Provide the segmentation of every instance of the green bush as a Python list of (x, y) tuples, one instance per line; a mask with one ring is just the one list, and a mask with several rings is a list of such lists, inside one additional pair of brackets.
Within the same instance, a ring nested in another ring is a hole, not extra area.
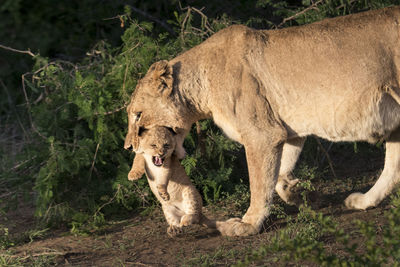
[[(105, 42), (98, 43), (80, 64), (61, 61), (49, 62), (42, 58), (38, 59), (31, 81), (24, 80), (30, 90), (30, 99), (34, 99), (41, 95), (42, 99), (37, 103), (31, 105), (32, 122), (45, 148), (38, 155), (45, 160), (36, 178), (35, 189), (38, 193), (36, 215), (48, 221), (55, 219), (65, 221), (73, 220), (78, 223), (88, 221), (90, 213), (100, 216), (101, 212), (95, 213), (99, 207), (105, 203), (111, 205), (116, 201), (129, 210), (140, 202), (135, 195), (133, 185), (126, 179), (132, 157), (121, 150), (127, 123), (125, 109), (132, 91), (140, 75), (144, 73), (154, 59), (167, 58), (175, 52), (171, 46), (162, 43), (165, 36), (154, 39), (147, 35), (153, 29), (151, 24), (133, 22), (122, 37), (124, 44), (121, 48), (112, 48)], [(109, 201), (114, 191), (118, 193), (112, 202)], [(115, 205), (111, 208), (115, 212), (119, 211)]]
[[(140, 207), (145, 202), (149, 202), (149, 191), (144, 180), (133, 183), (126, 179), (133, 158), (132, 154), (123, 151), (122, 146), (126, 131), (127, 119), (125, 108), (138, 80), (144, 75), (151, 63), (157, 60), (171, 58), (187, 48), (200, 42), (208, 34), (200, 35), (191, 30), (191, 18), (187, 19), (183, 26), (187, 33), (179, 38), (167, 38), (168, 34), (160, 34), (156, 39), (152, 35), (153, 26), (149, 23), (133, 21), (128, 15), (120, 17), (129, 25), (122, 36), (123, 46), (114, 48), (105, 42), (99, 42), (79, 64), (60, 60), (52, 61), (39, 56), (35, 57), (36, 63), (31, 75), (25, 76), (24, 85), (30, 100), (27, 104), (30, 113), (32, 128), (38, 140), (36, 156), (42, 163), (35, 179), (34, 189), (37, 193), (36, 204), (36, 216), (47, 223), (67, 222), (74, 231), (88, 222), (96, 226), (104, 222), (105, 215), (117, 214)], [(195, 149), (197, 140), (190, 141), (189, 149), (194, 153), (185, 159), (183, 163), (197, 185), (202, 188), (207, 200), (209, 195), (214, 200), (219, 198), (222, 184), (228, 180), (232, 170), (233, 155), (224, 156), (224, 151), (237, 149), (238, 145), (229, 141), (216, 130), (212, 130), (211, 122), (203, 122), (203, 131), (207, 134), (205, 155), (200, 155)], [(215, 167), (206, 166), (208, 161), (218, 157)], [(213, 21), (207, 27), (223, 27), (223, 24)]]

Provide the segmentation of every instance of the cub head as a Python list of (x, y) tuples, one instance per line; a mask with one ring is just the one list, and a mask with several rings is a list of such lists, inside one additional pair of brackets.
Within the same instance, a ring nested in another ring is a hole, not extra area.
[(180, 158), (184, 156), (183, 141), (193, 122), (188, 114), (188, 108), (182, 104), (174, 91), (173, 67), (167, 61), (163, 60), (155, 63), (150, 67), (144, 78), (139, 81), (136, 88), (131, 97), (130, 103), (127, 108), (128, 118), (128, 132), (125, 139), (124, 148), (138, 152), (138, 135), (144, 128), (148, 129), (157, 125), (162, 125), (173, 129), (178, 134), (177, 143)]
[(146, 129), (139, 133), (139, 144), (138, 153), (143, 153), (145, 158), (151, 161), (155, 166), (159, 167), (163, 165), (165, 160), (170, 157), (173, 153), (176, 147), (176, 142), (175, 138), (176, 132), (175, 134), (171, 128), (157, 126), (149, 129)]

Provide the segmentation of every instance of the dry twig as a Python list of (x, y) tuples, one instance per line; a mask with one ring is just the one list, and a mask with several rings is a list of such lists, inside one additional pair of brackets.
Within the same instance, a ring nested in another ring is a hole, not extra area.
[(14, 52), (23, 54), (27, 54), (31, 56), (31, 57), (35, 57), (36, 55), (29, 50), (30, 49), (26, 50), (20, 50), (5, 46), (0, 44), (0, 48)]

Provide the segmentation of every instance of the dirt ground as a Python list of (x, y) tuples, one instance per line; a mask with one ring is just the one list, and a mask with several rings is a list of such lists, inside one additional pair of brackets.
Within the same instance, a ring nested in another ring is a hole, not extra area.
[[(273, 234), (280, 228), (285, 226), (281, 220), (268, 221), (265, 225), (265, 229), (258, 235), (249, 237), (223, 237), (216, 231), (198, 226), (188, 226), (183, 234), (175, 238), (169, 238), (166, 233), (167, 225), (159, 209), (148, 216), (137, 215), (123, 221), (118, 221), (103, 231), (94, 233), (88, 236), (75, 236), (66, 231), (57, 231), (46, 234), (44, 238), (13, 247), (0, 253), (8, 253), (12, 257), (9, 262), (14, 263), (13, 258), (24, 266), (85, 266), (228, 266), (242, 260), (253, 250), (268, 243)], [(383, 214), (390, 206), (386, 202), (377, 208), (366, 211), (347, 211), (342, 204), (334, 203), (318, 210), (325, 214), (334, 215), (344, 229), (350, 232), (354, 227), (353, 221), (356, 219), (373, 221), (378, 225), (384, 223)], [(21, 230), (32, 223), (32, 219), (26, 214), (20, 217), (20, 222), (25, 226), (18, 226)], [(212, 211), (205, 212), (209, 217), (220, 218), (223, 212)], [(287, 213), (295, 213), (296, 208), (288, 208)], [(325, 244), (335, 250), (335, 244)]]
[[(0, 250), (0, 265), (31, 266), (224, 266), (231, 265), (244, 260), (247, 255), (261, 246), (267, 244), (276, 231), (285, 226), (284, 221), (276, 218), (268, 219), (263, 230), (259, 235), (247, 237), (223, 237), (216, 231), (199, 226), (190, 226), (186, 228), (183, 234), (175, 238), (169, 238), (166, 233), (167, 225), (159, 207), (149, 215), (133, 214), (130, 218), (120, 221), (112, 222), (107, 228), (85, 236), (72, 235), (67, 229), (46, 232), (42, 237), (38, 236), (31, 241), (23, 242), (6, 250)], [(341, 168), (336, 169), (337, 178), (329, 177), (333, 174), (327, 174), (329, 179), (321, 179), (314, 184), (319, 193), (310, 197), (312, 206), (315, 210), (327, 215), (331, 215), (338, 221), (340, 226), (348, 232), (353, 231), (355, 219), (370, 221), (379, 226), (385, 222), (383, 213), (390, 208), (389, 200), (385, 200), (379, 207), (365, 211), (351, 211), (344, 208), (343, 201), (350, 192), (356, 190), (366, 191), (374, 182), (379, 174), (383, 159), (381, 154), (374, 157), (366, 157), (355, 162), (345, 158), (335, 159), (335, 165), (343, 164)], [(34, 226), (33, 213), (33, 207), (26, 207), (7, 213), (8, 221), (0, 223), (8, 226), (11, 234), (25, 232)], [(229, 218), (232, 212), (228, 206), (220, 207), (216, 206), (208, 206), (204, 211), (207, 216), (220, 219)], [(287, 214), (296, 215), (298, 211), (296, 207), (291, 207), (282, 204)], [(335, 244), (327, 239), (326, 244), (333, 252), (337, 249)], [(300, 265), (313, 265), (308, 262)], [(357, 236), (353, 241), (357, 242)], [(265, 263), (260, 265), (269, 265)]]

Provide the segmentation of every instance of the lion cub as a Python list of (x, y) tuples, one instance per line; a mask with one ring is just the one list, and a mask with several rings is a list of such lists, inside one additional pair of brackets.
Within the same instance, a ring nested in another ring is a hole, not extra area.
[(156, 127), (143, 131), (139, 138), (139, 147), (130, 172), (128, 176), (129, 180), (136, 180), (142, 177), (145, 172), (152, 191), (160, 202), (166, 219), (169, 225), (167, 232), (169, 236), (174, 236), (182, 231), (182, 227), (187, 225), (203, 223), (209, 225), (209, 220), (202, 215), (202, 198), (191, 182), (184, 169), (174, 152), (176, 144), (174, 134), (171, 130), (165, 127)]

